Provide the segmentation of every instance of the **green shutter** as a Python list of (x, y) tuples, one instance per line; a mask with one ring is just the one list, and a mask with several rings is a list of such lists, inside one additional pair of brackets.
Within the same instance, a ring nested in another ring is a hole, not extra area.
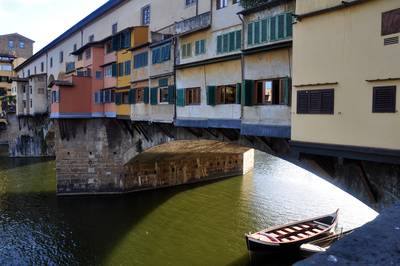
[(256, 21), (255, 23), (254, 21), (254, 42), (255, 44), (259, 44), (260, 42), (260, 21)]
[(268, 38), (268, 19), (265, 19), (261, 21), (261, 42), (267, 42)]
[(254, 23), (249, 23), (248, 25), (248, 29), (247, 36), (248, 40), (247, 41), (248, 45), (252, 45), (253, 43), (253, 27)]
[(293, 18), (291, 13), (287, 13), (286, 16), (286, 32), (285, 37), (292, 37), (293, 33)]
[(150, 104), (153, 105), (157, 105), (158, 103), (158, 89), (156, 86), (155, 88), (151, 88), (150, 91)]
[(220, 35), (221, 36), (217, 36), (217, 53), (222, 53), (222, 36)]
[(277, 36), (276, 32), (277, 34), (276, 27), (277, 23), (276, 22), (276, 17), (272, 17), (271, 16), (269, 25), (270, 27), (270, 41), (275, 41), (277, 39), (276, 34)]
[(207, 89), (207, 105), (215, 106), (216, 102), (216, 86), (208, 86)]
[(236, 104), (241, 104), (241, 88), (242, 84), (241, 83), (237, 83), (236, 86)]
[(177, 93), (176, 105), (180, 107), (184, 107), (185, 105), (185, 89), (179, 89), (178, 88)]
[(175, 104), (175, 92), (176, 90), (174, 85), (172, 85), (168, 87), (168, 100), (169, 104)]
[(289, 107), (291, 104), (291, 79), (288, 77), (287, 77), (283, 79), (283, 83), (284, 89), (283, 87), (284, 99), (284, 104), (288, 105)]
[(159, 87), (164, 87), (168, 86), (168, 78), (162, 78), (164, 79), (159, 79)]
[(117, 65), (118, 64), (114, 63), (112, 65), (112, 77), (117, 77)]
[(230, 52), (235, 50), (236, 49), (235, 44), (235, 32), (230, 32), (229, 35), (229, 50)]
[(205, 52), (205, 43), (206, 41), (205, 40), (201, 40), (200, 45), (200, 50), (201, 54), (204, 54)]
[(146, 87), (144, 89), (144, 102), (145, 104), (149, 104), (149, 89), (150, 88)]
[(224, 34), (223, 37), (223, 52), (225, 53), (229, 51), (229, 34)]
[(121, 105), (122, 103), (122, 94), (120, 93), (116, 93), (115, 95), (115, 99), (116, 105)]
[(195, 44), (195, 55), (201, 54), (200, 53), (200, 41), (196, 41)]
[(244, 80), (244, 86), (242, 92), (243, 96), (242, 97), (245, 106), (252, 106), (253, 104), (254, 87), (254, 83), (256, 83), (252, 80)]
[(136, 89), (131, 89), (130, 91), (129, 89), (129, 94), (128, 96), (129, 100), (129, 104), (135, 104), (136, 102)]
[(236, 36), (236, 49), (238, 50), (242, 49), (241, 48), (242, 39), (241, 30), (235, 32)]
[(278, 15), (278, 39), (283, 39), (285, 36), (285, 14), (280, 14), (282, 15)]

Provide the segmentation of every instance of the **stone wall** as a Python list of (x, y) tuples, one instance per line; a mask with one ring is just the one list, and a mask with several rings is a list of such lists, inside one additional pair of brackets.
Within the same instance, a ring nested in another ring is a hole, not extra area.
[(52, 129), (52, 124), (47, 116), (23, 117), (18, 117), (12, 114), (8, 114), (8, 121), (9, 123), (7, 129), (3, 134), (6, 134), (9, 147), (9, 157), (54, 157), (54, 133)]
[[(172, 152), (158, 154), (158, 159), (151, 157), (144, 160), (139, 157), (139, 161), (134, 159), (140, 154), (146, 154), (154, 157), (154, 147), (173, 141), (175, 139), (165, 135), (165, 131), (159, 129), (156, 125), (137, 126), (135, 130), (130, 122), (111, 119), (93, 119), (91, 120), (57, 120), (55, 125), (56, 137), (56, 157), (57, 191), (58, 195), (99, 194), (124, 193), (135, 190), (139, 190), (184, 184), (217, 178), (240, 175), (252, 169), (254, 162), (254, 152), (248, 148), (233, 147), (217, 146), (215, 141), (206, 145), (201, 149), (192, 146), (190, 154), (182, 154), (182, 149), (176, 149)], [(190, 144), (185, 144), (186, 148)]]

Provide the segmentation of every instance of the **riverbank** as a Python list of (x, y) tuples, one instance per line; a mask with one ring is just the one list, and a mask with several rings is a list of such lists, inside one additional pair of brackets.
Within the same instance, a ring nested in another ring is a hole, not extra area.
[(400, 202), (394, 205), (385, 209), (376, 219), (357, 229), (353, 233), (337, 242), (325, 253), (316, 255), (295, 264), (296, 266), (319, 265), (400, 265)]

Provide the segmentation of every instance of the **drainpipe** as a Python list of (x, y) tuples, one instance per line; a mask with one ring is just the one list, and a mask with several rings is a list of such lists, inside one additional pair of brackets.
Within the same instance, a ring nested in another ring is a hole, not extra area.
[(177, 55), (177, 36), (176, 34), (172, 41), (174, 49), (173, 48), (174, 54), (174, 66), (173, 75), (174, 75), (175, 95), (174, 113), (173, 122), (173, 124), (175, 120), (176, 122), (177, 116), (177, 106), (176, 102), (177, 92), (177, 82), (176, 73)]
[[(245, 64), (244, 55), (242, 51), (241, 54), (241, 76), (242, 82), (241, 89), (241, 93), (240, 97), (242, 98), (244, 86), (245, 75), (244, 71), (245, 67)], [(238, 15), (239, 19), (241, 20), (242, 24), (241, 49), (243, 52), (244, 48), (244, 44), (245, 40), (244, 38), (245, 34), (244, 35), (245, 25), (243, 17), (239, 14)], [(242, 121), (244, 110), (244, 106), (243, 99), (241, 99), (241, 119)]]
[(196, 16), (198, 16), (199, 10), (199, 3), (198, 5), (199, 0), (196, 0)]

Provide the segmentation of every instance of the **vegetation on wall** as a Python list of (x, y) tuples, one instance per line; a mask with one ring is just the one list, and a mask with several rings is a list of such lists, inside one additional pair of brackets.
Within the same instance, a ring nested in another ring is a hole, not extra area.
[(240, 0), (240, 5), (245, 9), (251, 8), (262, 4), (268, 2), (272, 1), (270, 0)]

